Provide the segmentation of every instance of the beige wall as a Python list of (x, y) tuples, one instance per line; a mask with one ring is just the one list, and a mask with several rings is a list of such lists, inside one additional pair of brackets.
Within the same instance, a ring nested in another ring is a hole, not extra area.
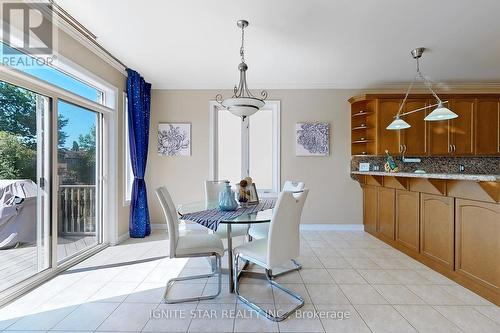
[[(281, 100), (281, 182), (290, 179), (304, 181), (310, 192), (303, 214), (303, 223), (323, 223), (362, 224), (362, 201), (361, 190), (358, 184), (350, 179), (350, 106), (346, 99), (360, 92), (352, 90), (270, 90), (269, 100)], [(153, 223), (164, 223), (160, 208), (153, 191), (157, 186), (166, 185), (169, 189), (176, 204), (204, 199), (203, 183), (209, 176), (209, 102), (220, 91), (210, 90), (152, 90), (151, 123), (148, 162), (146, 174), (151, 219)], [(330, 157), (295, 157), (295, 122), (322, 121), (331, 123)], [(192, 122), (192, 157), (161, 157), (156, 153), (157, 126), (159, 122)]]

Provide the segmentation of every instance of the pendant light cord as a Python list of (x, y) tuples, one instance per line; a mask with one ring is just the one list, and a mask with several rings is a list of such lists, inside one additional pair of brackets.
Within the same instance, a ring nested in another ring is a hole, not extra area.
[(241, 30), (242, 30), (241, 43), (240, 52), (241, 62), (245, 63), (244, 50), (244, 27), (242, 27)]

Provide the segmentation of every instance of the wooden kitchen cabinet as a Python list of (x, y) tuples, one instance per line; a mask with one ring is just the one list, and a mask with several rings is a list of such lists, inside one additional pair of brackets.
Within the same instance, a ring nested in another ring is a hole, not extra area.
[(365, 231), (375, 234), (377, 230), (377, 187), (370, 185), (363, 185), (363, 218)]
[(450, 109), (459, 116), (458, 117), (450, 120), (449, 123), (451, 151), (451, 154), (461, 156), (474, 154), (474, 146), (473, 142), (474, 138), (474, 113), (476, 101), (474, 98), (452, 98), (450, 105)]
[(473, 280), (498, 293), (500, 293), (500, 206), (496, 204), (463, 199), (456, 199), (455, 217), (456, 229), (455, 268), (457, 272), (468, 277)]
[(475, 149), (476, 155), (500, 155), (500, 99), (491, 98), (489, 99), (478, 99), (477, 103), (475, 116), (474, 120), (475, 124)]
[(386, 149), (392, 154), (396, 155), (400, 153), (399, 136), (400, 135), (399, 130), (387, 130), (386, 128), (394, 119), (394, 117), (397, 113), (402, 102), (402, 99), (381, 99), (378, 101), (377, 112), (377, 155), (384, 155)]
[(396, 198), (395, 202), (396, 206), (395, 214), (396, 228), (396, 242), (410, 250), (419, 253), (419, 229), (420, 220), (419, 193), (403, 190), (396, 190)]
[[(400, 144), (405, 155), (423, 156), (427, 155), (427, 122), (423, 120), (428, 113), (427, 111), (419, 111), (405, 116), (404, 119), (411, 127), (406, 129), (400, 130)], [(427, 99), (407, 99), (404, 109), (404, 112), (408, 112), (430, 105)]]
[(452, 270), (454, 269), (454, 198), (443, 196), (424, 193), (421, 193), (420, 200), (420, 251), (422, 255)]
[(377, 230), (380, 236), (389, 240), (393, 241), (395, 238), (395, 189), (383, 187), (378, 187), (378, 228)]

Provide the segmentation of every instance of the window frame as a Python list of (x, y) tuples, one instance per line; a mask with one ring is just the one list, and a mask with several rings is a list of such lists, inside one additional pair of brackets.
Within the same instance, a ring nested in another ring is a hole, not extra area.
[(123, 155), (124, 157), (123, 163), (124, 169), (123, 206), (129, 206), (131, 201), (132, 188), (132, 184), (134, 179), (134, 175), (132, 169), (130, 151), (129, 131), (128, 126), (129, 122), (128, 117), (128, 97), (126, 92), (123, 92), (123, 118), (123, 129), (124, 151)]
[[(281, 160), (280, 149), (281, 144), (280, 139), (281, 118), (280, 115), (280, 100), (270, 100), (265, 102), (263, 109), (273, 112), (273, 189), (259, 189), (257, 184), (259, 197), (276, 197), (280, 191), (281, 186), (280, 171), (280, 164)], [(219, 104), (215, 101), (209, 101), (209, 108), (210, 116), (209, 125), (210, 129), (209, 148), (209, 174), (210, 180), (218, 180), (218, 149), (217, 145), (218, 139), (218, 113), (221, 109)], [(241, 174), (242, 178), (249, 176), (250, 161), (249, 160), (249, 124), (251, 124), (251, 116), (241, 122), (241, 142), (242, 146), (241, 169)]]

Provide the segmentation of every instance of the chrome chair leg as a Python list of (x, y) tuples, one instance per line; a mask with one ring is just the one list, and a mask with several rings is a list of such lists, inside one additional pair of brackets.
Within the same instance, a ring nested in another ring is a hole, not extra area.
[[(167, 283), (166, 288), (163, 299), (166, 304), (174, 304), (176, 303), (187, 302), (205, 300), (216, 298), (221, 293), (222, 283), (221, 260), (221, 256), (215, 253), (215, 265), (211, 265), (212, 267), (212, 272), (209, 274), (205, 274), (192, 276), (180, 277), (170, 279)], [(168, 299), (167, 296), (169, 291), (173, 286), (175, 282), (206, 278), (214, 277), (217, 273), (218, 276), (218, 289), (216, 294), (204, 296), (186, 298), (174, 299)]]
[(298, 270), (302, 269), (302, 265), (295, 260), (296, 259), (291, 259), (292, 262), (295, 267), (289, 269), (276, 274), (271, 274), (272, 279), (274, 279), (285, 274), (295, 271), (300, 271)]
[[(282, 286), (273, 280), (270, 270), (266, 269), (266, 277), (269, 283), (273, 286), (283, 291), (291, 296), (299, 302), (297, 306), (290, 310), (280, 315), (273, 315), (272, 311), (266, 310), (262, 308), (245, 297), (240, 294), (239, 289), (238, 264), (240, 256), (241, 255), (237, 254), (234, 260), (234, 288), (235, 292), (240, 300), (248, 306), (264, 316), (268, 319), (273, 321), (278, 322), (282, 321), (287, 318), (297, 310), (304, 305), (304, 299), (298, 294)], [(275, 312), (278, 314), (278, 311)]]

